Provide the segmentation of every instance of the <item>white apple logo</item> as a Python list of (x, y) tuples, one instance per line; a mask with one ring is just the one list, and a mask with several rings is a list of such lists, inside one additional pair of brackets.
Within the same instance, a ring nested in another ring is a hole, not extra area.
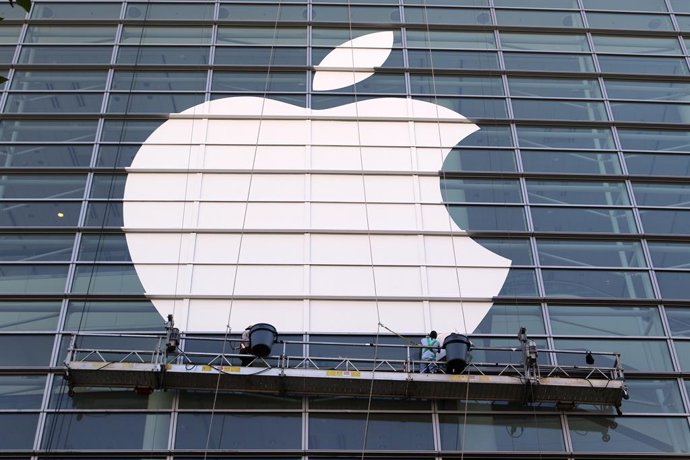
[[(124, 229), (132, 259), (147, 295), (163, 317), (172, 312), (179, 327), (187, 331), (223, 332), (228, 324), (234, 332), (256, 322), (270, 322), (282, 332), (294, 331), (370, 333), (377, 330), (378, 322), (400, 333), (420, 333), (432, 329), (472, 333), (488, 311), (506, 278), (511, 262), (474, 242), (452, 221), (442, 200), (438, 173), (449, 150), (479, 128), (459, 114), (438, 105), (405, 98), (371, 99), (324, 110), (313, 110), (259, 97), (232, 97), (204, 103), (169, 117), (144, 143), (129, 168), (124, 197)], [(354, 39), (336, 48), (315, 68), (314, 91), (347, 87), (370, 76), (388, 57), (393, 43), (393, 32), (378, 32)]]

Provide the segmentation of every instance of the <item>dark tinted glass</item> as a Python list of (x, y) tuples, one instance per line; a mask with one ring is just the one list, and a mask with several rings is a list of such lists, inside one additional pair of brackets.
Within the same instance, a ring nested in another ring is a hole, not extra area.
[(74, 243), (74, 234), (66, 234), (0, 234), (0, 261), (69, 261)]
[(648, 299), (654, 297), (649, 274), (643, 271), (634, 271), (626, 272), (622, 271), (600, 270), (565, 270), (543, 269), (542, 273), (545, 293), (549, 296), (562, 297), (585, 298), (589, 297), (596, 298)]

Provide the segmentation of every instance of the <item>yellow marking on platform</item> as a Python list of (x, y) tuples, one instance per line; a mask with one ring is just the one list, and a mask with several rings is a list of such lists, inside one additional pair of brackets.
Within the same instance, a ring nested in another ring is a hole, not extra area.
[(326, 375), (330, 377), (353, 377), (358, 378), (361, 376), (361, 372), (357, 371), (336, 371), (332, 370), (330, 371), (326, 371)]

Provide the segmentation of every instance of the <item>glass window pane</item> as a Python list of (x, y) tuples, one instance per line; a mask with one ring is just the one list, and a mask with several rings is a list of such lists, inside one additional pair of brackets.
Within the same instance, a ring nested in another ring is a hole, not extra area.
[(629, 11), (641, 11), (666, 12), (667, 10), (664, 0), (627, 0), (624, 4), (617, 0), (584, 0), (584, 5), (586, 9), (599, 9), (606, 10)]
[(533, 265), (530, 242), (526, 239), (514, 238), (508, 239), (486, 238), (474, 238), (475, 241), (493, 252), (511, 260), (513, 267), (517, 265)]
[(83, 294), (102, 293), (124, 293), (143, 294), (144, 290), (132, 265), (78, 265), (75, 271), (73, 284), (71, 292)]
[(440, 186), (444, 203), (521, 203), (522, 201), (519, 182), (515, 180), (496, 180), (474, 179), (442, 179)]
[(7, 19), (24, 19), (26, 15), (25, 9), (15, 7), (7, 2), (0, 5), (0, 17)]
[(19, 62), (23, 64), (58, 64), (62, 65), (71, 64), (109, 64), (111, 60), (112, 50), (112, 46), (54, 46), (24, 45), (19, 57)]
[(625, 414), (634, 413), (680, 413), (685, 412), (683, 406), (679, 388), (676, 380), (638, 380), (626, 378), (626, 386), (628, 387), (630, 399), (623, 401), (622, 410)]
[(103, 130), (101, 136), (102, 142), (115, 142), (119, 143), (126, 142), (133, 142), (140, 143), (147, 139), (152, 132), (163, 123), (159, 120), (150, 121), (146, 120), (105, 120), (103, 124)]
[[(409, 62), (410, 68), (427, 68), (468, 69), (499, 69), (497, 53), (493, 52), (467, 51), (432, 50), (408, 50)], [(391, 65), (390, 61), (387, 62)]]
[(690, 211), (683, 210), (675, 211), (651, 210), (647, 210), (641, 209), (640, 216), (645, 233), (671, 234), (680, 235), (686, 235), (690, 233)]
[(16, 71), (12, 80), (11, 89), (19, 91), (43, 91), (47, 92), (68, 91), (103, 91), (105, 87), (107, 71), (94, 71), (82, 70), (78, 71), (62, 70), (55, 69), (48, 71), (36, 70)]
[(123, 27), (120, 43), (134, 45), (205, 45), (210, 44), (211, 40), (212, 29), (211, 25), (202, 27), (178, 26), (174, 27), (148, 25), (144, 27), (138, 26), (127, 26)]
[(2, 444), (4, 450), (28, 450), (32, 449), (38, 420), (38, 414), (30, 414), (32, 413), (20, 414), (17, 413), (13, 414), (0, 414), (0, 444)]
[(97, 122), (93, 120), (60, 121), (54, 120), (4, 120), (0, 127), (0, 141), (5, 142), (27, 142), (36, 143), (67, 142), (71, 143), (88, 142), (93, 142), (95, 137)]
[(62, 294), (64, 292), (67, 273), (67, 265), (0, 265), (0, 291), (7, 294), (54, 293)]
[[(301, 414), (214, 414), (212, 425), (210, 414), (183, 413), (178, 415), (177, 424), (176, 449), (301, 449)], [(271, 435), (266, 437), (266, 427), (270, 427)]]
[(213, 5), (210, 3), (203, 3), (198, 1), (193, 4), (173, 3), (128, 3), (124, 18), (131, 19), (154, 20), (208, 20), (213, 18)]
[[(665, 372), (673, 370), (667, 344), (664, 340), (583, 339), (555, 339), (555, 349), (568, 350), (577, 350), (584, 351), (589, 350), (603, 352), (616, 352), (621, 354), (621, 361), (625, 371), (656, 372)], [(558, 364), (574, 365), (583, 364), (584, 357), (580, 355), (557, 354)], [(604, 356), (595, 356), (595, 364), (607, 367), (613, 367), (614, 363), (612, 358)]]
[(124, 234), (83, 234), (81, 240), (78, 256), (78, 260), (83, 261), (131, 261), (127, 245)]
[(672, 10), (678, 13), (690, 13), (690, 4), (685, 0), (670, 0), (670, 2), (672, 6)]
[(641, 206), (687, 207), (690, 207), (690, 185), (680, 184), (650, 183), (644, 183), (634, 182), (633, 189), (637, 204)]
[(220, 47), (215, 49), (215, 64), (238, 66), (305, 66), (307, 57), (305, 48), (278, 48), (256, 47)]
[(572, 27), (579, 28), (583, 27), (582, 20), (579, 12), (561, 11), (532, 11), (510, 10), (496, 10), (497, 24), (507, 26), (519, 26), (524, 27), (528, 26), (539, 27)]
[(524, 211), (521, 207), (468, 206), (456, 205), (448, 206), (452, 219), (460, 228), (468, 230), (503, 230), (526, 231), (526, 225)]
[[(312, 8), (312, 18), (318, 21), (348, 23), (385, 24), (400, 23), (400, 14), (398, 6), (336, 6), (314, 5)], [(406, 20), (410, 22), (415, 20), (407, 16)]]
[(489, 146), (498, 147), (509, 147), (513, 145), (512, 135), (509, 126), (500, 126), (482, 125), (480, 129), (463, 139), (461, 143), (463, 147), (485, 147)]
[(603, 102), (588, 102), (577, 100), (571, 100), (555, 101), (539, 99), (540, 100), (529, 100), (513, 99), (512, 104), (514, 115), (516, 119), (535, 119), (587, 121), (605, 121), (609, 119)]
[[(451, 24), (455, 25), (459, 24), (470, 25), (484, 25), (491, 24), (491, 16), (488, 9), (472, 8), (431, 8), (405, 7), (405, 19), (407, 23), (420, 24)], [(317, 19), (320, 19), (317, 15)]]
[(665, 101), (663, 100), (675, 101), (690, 102), (690, 83), (683, 82), (659, 81), (651, 81), (621, 80), (605, 79), (605, 84), (609, 98), (614, 99), (635, 99), (651, 101)]
[(681, 337), (690, 337), (690, 308), (682, 307), (678, 307), (666, 306), (665, 311), (672, 336)]
[(617, 270), (567, 270), (545, 269), (542, 272), (545, 294), (552, 297), (594, 298), (647, 299), (654, 298), (649, 273), (640, 271), (633, 272)]
[(634, 268), (646, 266), (641, 244), (637, 242), (627, 241), (588, 241), (566, 240), (555, 240), (537, 239), (537, 246), (541, 265), (562, 266), (595, 267), (611, 267)]
[(578, 9), (578, 4), (576, 0), (494, 0), (494, 5), (498, 7), (527, 8), (550, 8), (567, 9), (571, 8)]
[(662, 299), (674, 299), (687, 300), (687, 287), (690, 282), (690, 272), (656, 272), (656, 276)]
[(573, 173), (586, 174), (621, 174), (620, 162), (616, 153), (577, 151), (570, 152), (566, 151), (531, 151), (522, 149), (521, 154), (523, 167), (526, 172)]
[(110, 113), (122, 113), (126, 114), (139, 113), (157, 113), (162, 114), (177, 113), (204, 102), (205, 94), (177, 94), (171, 93), (167, 94), (163, 93), (136, 94), (130, 93), (111, 93), (108, 102), (106, 111)]
[(649, 250), (654, 267), (661, 268), (677, 268), (681, 269), (690, 268), (690, 246), (686, 243), (660, 242), (658, 241), (648, 241)]
[[(663, 454), (690, 451), (690, 431), (686, 418), (636, 417), (617, 417), (577, 416), (569, 415), (568, 419), (574, 452), (649, 452)], [(606, 438), (606, 442), (602, 442), (602, 438)]]
[(120, 228), (124, 225), (123, 220), (122, 202), (111, 202), (107, 203), (99, 202), (93, 202), (88, 204), (86, 217), (84, 225), (88, 227), (103, 227), (101, 228), (112, 227)]
[(546, 34), (534, 34), (501, 32), (500, 37), (502, 49), (510, 51), (556, 51), (563, 52), (570, 51), (574, 52), (581, 51), (590, 51), (586, 35)]
[(249, 27), (227, 26), (218, 27), (216, 43), (222, 45), (256, 45), (279, 46), (306, 46), (307, 42), (307, 28), (292, 28), (282, 27), (278, 28), (268, 27)]
[(67, 19), (71, 20), (90, 19), (116, 19), (120, 18), (121, 4), (119, 3), (99, 2), (78, 3), (60, 2), (38, 2), (32, 5), (31, 14), (31, 19)]
[(251, 92), (257, 93), (270, 92), (306, 92), (306, 72), (272, 72), (220, 71), (214, 71), (213, 75), (212, 88), (213, 91)]
[(532, 180), (527, 180), (526, 184), (529, 201), (535, 204), (581, 204), (596, 205), (625, 206), (630, 204), (625, 184), (621, 182), (596, 182), (574, 181)]
[[(445, 451), (490, 451), (514, 451), (551, 452), (564, 450), (563, 437), (561, 433), (561, 424), (559, 418), (555, 416), (526, 417), (521, 415), (448, 415), (439, 415), (440, 427), (441, 449)], [(521, 433), (517, 437), (514, 433)]]
[(79, 44), (83, 43), (94, 44), (106, 44), (114, 42), (116, 30), (116, 26), (83, 27), (85, 26), (54, 26), (32, 25), (27, 28), (25, 39), (25, 43), (36, 44)]
[(586, 12), (588, 24), (592, 28), (632, 30), (656, 31), (659, 30), (674, 30), (669, 15), (634, 14), (616, 13), (604, 13)]
[(594, 66), (591, 55), (577, 54), (548, 54), (504, 52), (504, 61), (507, 70), (525, 70), (549, 72), (594, 72)]
[(201, 71), (116, 71), (113, 76), (112, 89), (122, 91), (204, 91), (206, 86), (207, 72)]
[(690, 133), (683, 130), (657, 130), (625, 129), (619, 128), (618, 132), (623, 149), (630, 150), (674, 151), (690, 151)]
[(45, 387), (46, 379), (46, 375), (4, 375), (0, 377), (0, 409), (40, 409)]
[(74, 243), (74, 234), (0, 234), (0, 261), (69, 261)]
[(45, 198), (59, 199), (72, 198), (82, 198), (84, 192), (86, 180), (86, 175), (39, 175), (17, 174), (15, 175), (5, 175), (0, 177), (0, 199), (15, 199), (24, 198), (28, 199)]
[(480, 49), (491, 50), (496, 49), (496, 44), (494, 34), (487, 32), (478, 32), (445, 31), (437, 30), (432, 31), (406, 30), (407, 44), (408, 48), (439, 49), (443, 48), (452, 49)]
[[(690, 31), (690, 16), (686, 15), (676, 15), (676, 20), (681, 31), (686, 32)], [(689, 39), (685, 39), (687, 45)]]
[(82, 205), (81, 202), (5, 202), (0, 204), (0, 227), (73, 227), (78, 224), (79, 214)]
[(69, 385), (58, 375), (53, 381), (53, 386), (51, 390), (49, 406), (51, 409), (66, 410), (74, 409), (97, 410), (145, 409), (152, 410), (170, 409), (172, 403), (173, 392), (156, 391), (147, 396), (139, 394), (128, 388), (107, 388), (77, 387), (72, 389), (73, 393), (69, 395)]
[[(188, 391), (181, 391), (179, 405), (180, 409), (198, 409), (207, 410), (220, 409), (245, 410), (249, 409), (254, 410), (301, 410), (302, 406), (302, 397), (296, 396), (280, 396), (271, 394), (233, 393), (217, 393), (210, 391)], [(345, 398), (349, 401), (353, 401), (353, 398)]]
[(487, 315), (475, 330), (473, 334), (515, 334), (516, 325), (525, 326), (529, 334), (542, 334), (545, 332), (542, 314), (540, 305), (510, 305), (494, 304)]
[[(43, 437), (43, 448), (53, 450), (77, 449), (84, 450), (88, 449), (99, 450), (120, 450), (124, 449), (137, 450), (157, 450), (166, 448), (167, 444), (170, 420), (170, 414), (148, 413), (90, 413), (65, 413), (49, 414), (46, 421), (45, 431), (47, 435)], [(60, 430), (60, 426), (70, 426), (69, 430)], [(102, 435), (107, 432), (107, 436)]]
[(504, 94), (502, 83), (500, 77), (478, 77), (410, 74), (411, 93), (415, 94), (428, 95), (471, 95), (488, 96), (495, 95), (500, 96)]
[(610, 129), (569, 128), (555, 127), (537, 127), (517, 126), (518, 140), (521, 147), (543, 148), (588, 149), (598, 150), (601, 149), (613, 149), (615, 147)]
[(163, 327), (163, 320), (160, 315), (149, 301), (120, 301), (116, 302), (98, 301), (70, 301), (67, 312), (67, 316), (64, 329), (68, 331), (161, 331)]
[[(368, 421), (368, 434), (365, 449), (372, 450), (403, 450), (407, 451), (424, 450), (433, 450), (433, 434), (430, 414), (370, 414)], [(338, 414), (316, 413), (309, 416), (309, 437), (308, 441), (310, 449), (347, 450), (363, 449), (364, 433), (366, 414)]]
[(5, 105), (5, 112), (10, 113), (53, 113), (57, 111), (61, 113), (99, 113), (101, 110), (103, 95), (99, 93), (94, 94), (82, 93), (33, 93), (13, 93), (9, 94)]
[(183, 47), (163, 46), (137, 47), (123, 46), (118, 49), (117, 63), (122, 64), (140, 64), (145, 63), (148, 65), (207, 65), (209, 61), (209, 54), (210, 50), (208, 47), (194, 46)]
[(250, 21), (257, 21), (261, 22), (268, 21), (271, 25), (277, 21), (305, 21), (307, 18), (307, 7), (303, 5), (270, 4), (252, 5), (221, 5), (218, 16), (220, 20), (239, 21), (245, 22)]
[(132, 161), (139, 149), (140, 145), (101, 145), (98, 150), (98, 154), (96, 162), (96, 167), (105, 168), (124, 168), (130, 166)]
[(33, 301), (8, 300), (4, 301), (0, 301), (0, 331), (55, 331), (57, 326), (61, 305), (61, 301)]
[(456, 171), (481, 171), (512, 172), (516, 170), (515, 156), (513, 150), (500, 150), (455, 148), (447, 155), (443, 165), (443, 171), (447, 172)]
[(690, 156), (673, 154), (671, 155), (667, 154), (633, 153), (625, 153), (625, 159), (628, 169), (631, 174), (655, 176), (675, 176), (686, 177), (690, 175)]
[(600, 335), (605, 336), (609, 335), (620, 336), (665, 336), (658, 309), (654, 307), (581, 306), (549, 305), (549, 315), (553, 332), (557, 335)]
[(626, 53), (643, 54), (666, 55), (682, 55), (683, 53), (677, 38), (663, 38), (641, 37), (621, 36), (593, 35), (593, 41), (595, 46), (595, 50), (600, 53)]
[(630, 56), (618, 56), (600, 55), (598, 58), (602, 72), (609, 73), (631, 74), (672, 75), (687, 75), (690, 73), (684, 58), (662, 57)]
[(690, 105), (685, 105), (664, 103), (660, 104), (619, 102), (612, 102), (611, 106), (614, 117), (617, 121), (624, 121), (646, 123), (667, 123), (682, 124), (687, 123), (690, 118)]
[(5, 168), (23, 168), (27, 167), (38, 168), (63, 167), (88, 167), (91, 158), (93, 147), (90, 145), (66, 144), (62, 145), (29, 145), (20, 145), (0, 146), (0, 160), (3, 164)]
[[(320, 46), (333, 48), (347, 41), (372, 33), (380, 32), (382, 29), (364, 28), (359, 27), (355, 28), (342, 28), (326, 28), (315, 25), (312, 29), (311, 38), (311, 42), (313, 46)], [(394, 34), (394, 47), (402, 47), (401, 35), (399, 29), (391, 30)]]
[(546, 98), (579, 98), (594, 99), (602, 97), (598, 81), (594, 80), (555, 79), (539, 78), (528, 78), (510, 77), (508, 81), (511, 96)]
[(37, 367), (41, 366), (46, 367), (49, 365), (50, 357), (52, 351), (54, 339), (54, 335), (25, 335), (4, 335), (0, 336), (0, 345), (3, 350), (12, 350), (11, 354), (7, 352), (0, 354), (0, 367)]
[(538, 291), (535, 271), (532, 269), (520, 269), (514, 268), (510, 270), (498, 296), (507, 299), (518, 297), (533, 297), (538, 296)]

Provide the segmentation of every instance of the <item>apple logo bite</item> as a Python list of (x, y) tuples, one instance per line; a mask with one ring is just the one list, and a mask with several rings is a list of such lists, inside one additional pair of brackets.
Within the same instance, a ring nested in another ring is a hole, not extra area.
[[(243, 329), (248, 323), (271, 322), (282, 332), (290, 331), (371, 333), (380, 323), (402, 333), (419, 333), (434, 329), (472, 333), (488, 311), (506, 279), (511, 262), (476, 243), (452, 221), (441, 196), (439, 171), (448, 152), (478, 127), (456, 112), (431, 103), (405, 98), (376, 98), (322, 110), (309, 109), (262, 97), (230, 97), (201, 104), (173, 115), (145, 140), (128, 171), (123, 203), (124, 229), (132, 260), (147, 295), (163, 318), (172, 313), (181, 330), (217, 332)], [(379, 32), (356, 38), (335, 48), (316, 68), (312, 89), (322, 91), (349, 86), (367, 78), (387, 59), (393, 44), (393, 32)]]

